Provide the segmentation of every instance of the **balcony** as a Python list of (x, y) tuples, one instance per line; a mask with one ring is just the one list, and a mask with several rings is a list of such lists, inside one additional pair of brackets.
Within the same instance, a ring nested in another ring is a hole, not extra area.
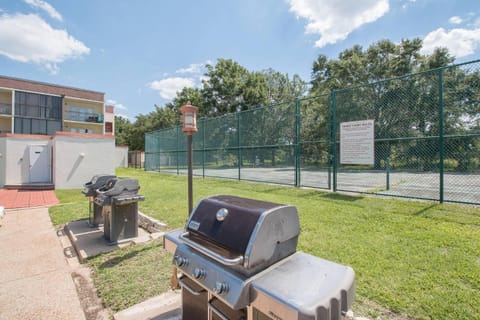
[(103, 123), (103, 114), (99, 113), (82, 112), (72, 111), (65, 111), (64, 114), (64, 120), (71, 121), (87, 122), (94, 123)]
[(11, 115), (12, 111), (12, 109), (10, 104), (0, 103), (0, 115)]

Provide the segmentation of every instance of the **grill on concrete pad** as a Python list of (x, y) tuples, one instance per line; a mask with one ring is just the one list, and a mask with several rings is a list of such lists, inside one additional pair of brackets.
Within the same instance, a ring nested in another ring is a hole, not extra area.
[(94, 200), (95, 203), (103, 208), (104, 220), (104, 235), (106, 239), (112, 243), (116, 243), (122, 240), (133, 238), (138, 236), (138, 201), (143, 201), (145, 197), (137, 194), (140, 187), (137, 179), (125, 178), (115, 178), (109, 180), (104, 186), (96, 191), (97, 195)]
[(298, 215), (296, 207), (231, 196), (220, 195), (201, 200), (190, 216), (184, 229), (179, 229), (165, 235), (164, 244), (165, 248), (174, 254), (174, 263), (181, 274), (179, 281), (182, 287), (182, 315), (184, 320), (197, 319), (254, 319), (258, 320), (271, 319), (340, 319), (342, 314), (348, 310), (353, 300), (354, 292), (354, 273), (351, 268), (333, 263), (301, 252), (295, 252), (300, 231)]
[(84, 184), (84, 188), (82, 192), (85, 196), (89, 198), (89, 226), (96, 227), (103, 223), (103, 207), (95, 203), (93, 200), (97, 193), (96, 194), (97, 189), (103, 188), (110, 179), (117, 178), (113, 175), (105, 174), (98, 175), (94, 175), (90, 181)]

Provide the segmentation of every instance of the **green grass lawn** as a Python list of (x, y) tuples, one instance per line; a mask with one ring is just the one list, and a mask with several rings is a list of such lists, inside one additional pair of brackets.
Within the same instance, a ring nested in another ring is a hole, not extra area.
[[(312, 190), (235, 181), (231, 180), (194, 178), (194, 203), (203, 197), (218, 194), (230, 194), (292, 205), (298, 208), (301, 226), (298, 249), (317, 256), (350, 266), (355, 270), (357, 299), (354, 309), (361, 309), (363, 316), (374, 317), (384, 308), (398, 314), (400, 318), (427, 319), (480, 319), (480, 209), (466, 206), (368, 197), (358, 197)], [(138, 246), (95, 258), (88, 261), (95, 271), (95, 281), (106, 304), (114, 310), (120, 310), (165, 290), (171, 270), (171, 257), (164, 253), (158, 241), (145, 246)], [(146, 196), (146, 201), (140, 203), (140, 210), (146, 214), (167, 223), (171, 229), (183, 226), (187, 217), (186, 177), (147, 172), (137, 169), (119, 169), (116, 175), (138, 178), (141, 186), (140, 193)], [(57, 191), (61, 204), (50, 209), (52, 220), (57, 225), (88, 216), (87, 201), (78, 190)], [(364, 305), (375, 306), (365, 309)], [(121, 261), (114, 264), (108, 261)]]

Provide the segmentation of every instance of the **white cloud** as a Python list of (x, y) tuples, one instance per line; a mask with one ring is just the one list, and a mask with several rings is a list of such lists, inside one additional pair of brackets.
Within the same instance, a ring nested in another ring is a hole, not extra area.
[(131, 120), (129, 116), (124, 114), (119, 114), (115, 113), (115, 117), (119, 117), (123, 118), (127, 120)]
[(414, 3), (417, 1), (415, 0), (405, 0), (404, 4), (402, 6), (403, 9), (407, 9), (405, 8), (409, 7), (409, 5)]
[(49, 73), (53, 75), (57, 75), (59, 72), (59, 68), (56, 63), (45, 63), (44, 66), (49, 72)]
[(478, 28), (480, 27), (480, 18), (478, 18), (474, 21), (473, 25)]
[(17, 14), (13, 15), (3, 14), (0, 17), (0, 55), (3, 55), (13, 60), (25, 63), (31, 62), (41, 65), (51, 72), (58, 73), (58, 64), (68, 59), (80, 57), (89, 53), (90, 49), (81, 42), (70, 35), (64, 30), (54, 29), (40, 17), (34, 14)]
[(315, 43), (315, 47), (323, 47), (329, 44), (333, 44), (344, 39), (353, 31), (363, 25), (375, 21), (389, 11), (389, 0), (366, 0), (362, 1), (354, 0), (289, 0), (290, 4), (290, 10), (299, 17), (306, 19), (308, 23), (305, 29), (307, 33), (320, 35), (320, 37)]
[(111, 99), (107, 99), (106, 103), (109, 105), (115, 106), (113, 107), (117, 110), (128, 110), (128, 108), (123, 105), (124, 104), (119, 103), (115, 100)]
[(181, 77), (174, 77), (170, 76), (169, 77), (170, 73), (163, 73), (161, 80), (156, 80), (152, 82), (147, 84), (148, 87), (159, 92), (159, 94), (163, 99), (170, 100), (174, 99), (181, 90), (186, 87), (193, 88), (198, 87), (203, 82), (201, 81), (208, 78), (202, 74), (206, 70), (205, 66), (212, 63), (211, 60), (207, 60), (202, 63), (191, 63), (188, 67), (179, 69), (174, 72), (180, 74), (189, 74), (189, 76)]
[(451, 16), (453, 17), (449, 18), (449, 23), (454, 24), (461, 24), (463, 21), (461, 17), (457, 16)]
[(473, 54), (480, 45), (480, 28), (474, 29), (453, 29), (447, 32), (444, 28), (439, 28), (431, 32), (423, 39), (423, 43), (422, 54), (430, 54), (438, 47), (443, 47), (448, 49), (451, 54), (458, 58), (464, 57)]
[(32, 6), (32, 7), (36, 7), (41, 9), (48, 13), (50, 17), (59, 21), (63, 21), (63, 19), (61, 15), (55, 8), (45, 1), (41, 0), (24, 0), (24, 2)]
[(198, 74), (202, 73), (203, 70), (207, 64), (211, 64), (211, 60), (208, 60), (203, 63), (194, 63), (190, 64), (187, 68), (182, 68), (175, 71), (176, 73), (183, 74)]
[(187, 73), (194, 74), (200, 73), (205, 64), (201, 63), (196, 63), (198, 64), (193, 63), (195, 64), (190, 64), (189, 67), (176, 70), (176, 73), (183, 74)]
[(194, 79), (190, 78), (174, 77), (154, 81), (148, 84), (150, 88), (159, 92), (160, 96), (164, 99), (170, 100), (176, 97), (177, 92), (181, 91), (185, 87), (195, 87), (195, 83)]
[(118, 103), (114, 105), (114, 108), (118, 110), (127, 110), (128, 108), (123, 105), (124, 104)]

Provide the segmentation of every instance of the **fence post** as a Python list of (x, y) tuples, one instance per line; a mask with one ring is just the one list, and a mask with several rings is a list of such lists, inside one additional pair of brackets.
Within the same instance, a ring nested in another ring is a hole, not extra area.
[(301, 181), (301, 172), (300, 163), (301, 159), (300, 154), (300, 102), (298, 98), (296, 98), (295, 101), (294, 130), (295, 128), (294, 137), (294, 145), (295, 179), (295, 185), (296, 187), (300, 187)]
[(241, 180), (241, 174), (242, 154), (241, 149), (240, 122), (240, 112), (237, 111), (236, 116), (237, 114), (237, 154), (238, 174), (238, 180)]
[(336, 91), (332, 91), (331, 96), (332, 94), (332, 124), (331, 137), (332, 145), (333, 151), (332, 149), (333, 163), (333, 191), (336, 192), (337, 190), (337, 144), (336, 137), (337, 139), (336, 110)]
[(205, 151), (206, 131), (206, 124), (205, 126), (206, 120), (204, 119), (200, 119), (202, 131), (203, 131), (203, 139), (202, 162), (202, 177), (205, 178), (205, 164), (206, 160)]
[(439, 75), (439, 124), (439, 154), (440, 152), (439, 165), (440, 182), (439, 199), (440, 203), (444, 203), (444, 119), (443, 115), (444, 111), (443, 92), (443, 69), (438, 69)]
[(386, 159), (386, 189), (387, 191), (390, 190), (390, 159), (388, 156)]
[(180, 126), (177, 126), (176, 135), (177, 135), (176, 140), (176, 157), (177, 171), (177, 175), (179, 175), (179, 151), (180, 153), (179, 146), (179, 140), (180, 134), (179, 136)]
[(333, 159), (332, 152), (331, 142), (332, 132), (332, 122), (333, 124), (332, 117), (332, 94), (328, 94), (327, 107), (327, 124), (326, 128), (327, 148), (327, 166), (328, 190), (332, 190), (332, 157)]
[(159, 156), (158, 162), (159, 160), (158, 165), (158, 172), (162, 171), (161, 170), (161, 140), (158, 136), (157, 142), (158, 140), (158, 145), (157, 143), (158, 149), (158, 158)]

